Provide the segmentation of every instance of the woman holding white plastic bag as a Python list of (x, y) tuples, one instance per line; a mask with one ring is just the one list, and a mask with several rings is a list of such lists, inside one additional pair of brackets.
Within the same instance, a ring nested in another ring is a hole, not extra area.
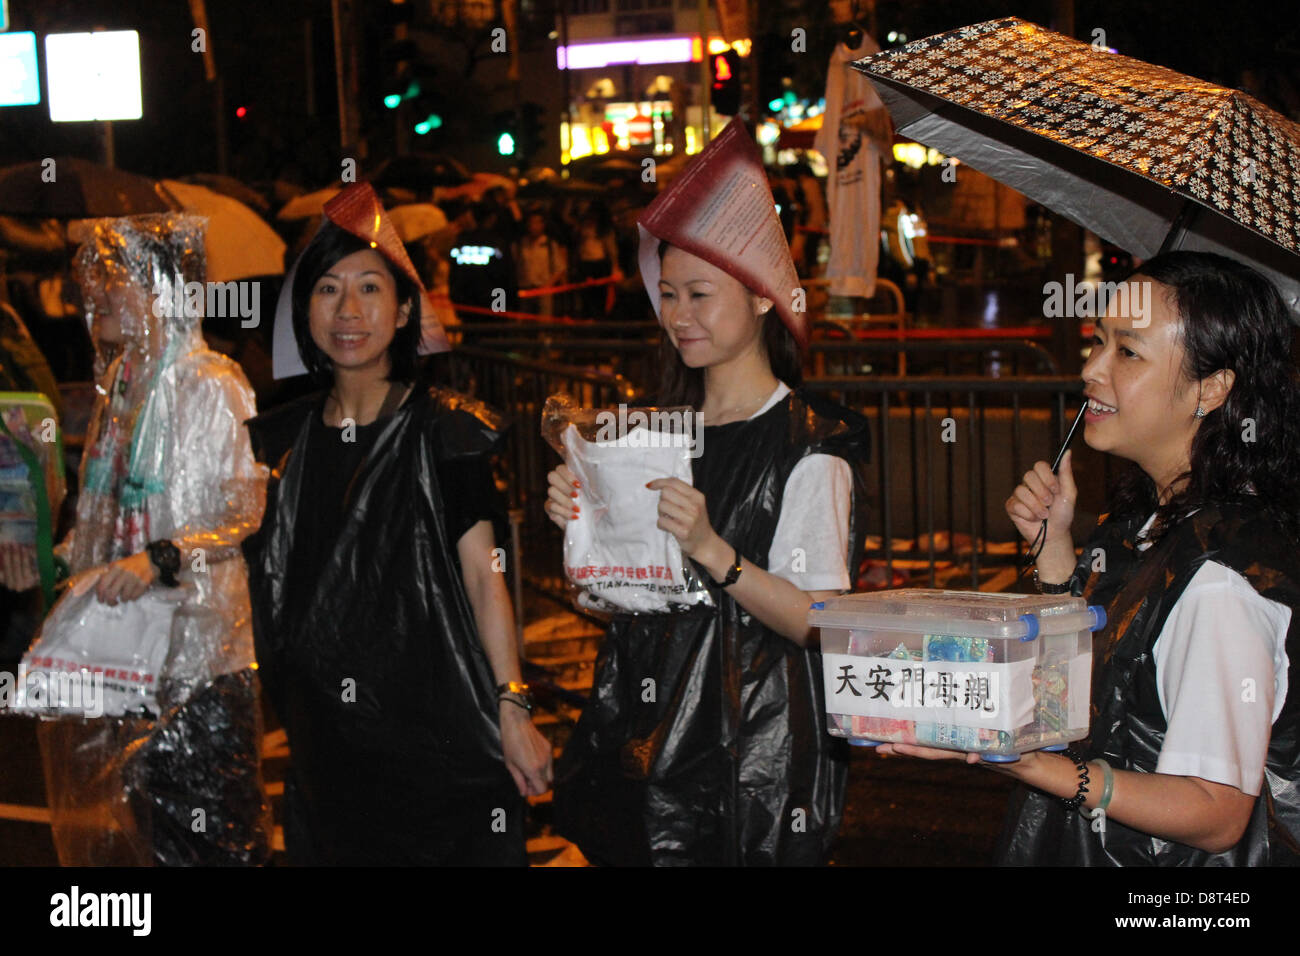
[(204, 279), (203, 220), (169, 213), (90, 223), (76, 261), (96, 353), (100, 393), (88, 428), (75, 527), (56, 552), (73, 576), (69, 590), (83, 594), (92, 586), (99, 601), (110, 606), (138, 600), (152, 587), (184, 587), (186, 596), (175, 616), (157, 700), (161, 712), (150, 716), (46, 721), (39, 728), (56, 847), (63, 865), (262, 864), (269, 855), (269, 812), (260, 772), (261, 727), (245, 565), (238, 545), (262, 520), (266, 472), (254, 462), (244, 421), (255, 413), (252, 391), (237, 365), (205, 347), (198, 316), (184, 307), (184, 284)]
[[(559, 827), (593, 862), (616, 865), (813, 865), (823, 862), (842, 816), (847, 748), (826, 733), (820, 661), (807, 620), (809, 604), (851, 588), (864, 532), (868, 429), (864, 417), (798, 389), (806, 331), (795, 274), (757, 153), (742, 124), (732, 124), (642, 216), (641, 272), (666, 334), (660, 406), (692, 405), (704, 420), (702, 455), (694, 461), (692, 485), (674, 477), (652, 480), (646, 487), (658, 492), (658, 527), (676, 537), (682, 550), (711, 580), (712, 605), (668, 614), (615, 615), (605, 636), (588, 704), (556, 769), (556, 815)], [(563, 465), (551, 473), (547, 512), (558, 525), (583, 517), (571, 471)]]

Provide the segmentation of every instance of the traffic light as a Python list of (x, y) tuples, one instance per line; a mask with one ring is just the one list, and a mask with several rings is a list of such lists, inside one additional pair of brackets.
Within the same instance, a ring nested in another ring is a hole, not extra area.
[(739, 54), (732, 49), (721, 53), (710, 55), (712, 79), (712, 108), (720, 115), (735, 115), (740, 109), (742, 90)]
[(381, 25), (388, 39), (381, 49), (383, 79), (381, 95), (384, 106), (388, 109), (396, 109), (404, 102), (417, 96), (420, 90), (412, 65), (417, 56), (416, 46), (409, 36), (409, 25), (412, 15), (412, 4), (408, 2), (393, 2), (380, 7)]
[(545, 141), (543, 120), (544, 108), (537, 103), (529, 101), (521, 105), (518, 126), (517, 152), (523, 163), (527, 164), (538, 150), (543, 146)]
[(518, 157), (520, 153), (519, 146), (521, 138), (519, 122), (519, 118), (515, 111), (508, 110), (496, 113), (491, 118), (491, 125), (492, 135), (498, 154), (505, 157)]

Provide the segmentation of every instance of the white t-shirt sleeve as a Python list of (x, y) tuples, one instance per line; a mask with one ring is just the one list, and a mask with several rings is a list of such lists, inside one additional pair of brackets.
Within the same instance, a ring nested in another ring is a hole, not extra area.
[(1157, 773), (1192, 776), (1235, 787), (1248, 795), (1260, 794), (1272, 724), (1283, 706), (1287, 690), (1287, 658), (1284, 644), (1292, 613), (1288, 607), (1260, 596), (1241, 575), (1217, 562), (1207, 561), (1196, 573), (1170, 613), (1153, 649), (1160, 700), (1168, 727), (1156, 765)]
[(769, 550), (768, 571), (806, 591), (851, 589), (852, 583), (847, 563), (853, 487), (851, 470), (847, 462), (836, 456), (813, 453), (797, 463), (786, 482), (778, 524)]

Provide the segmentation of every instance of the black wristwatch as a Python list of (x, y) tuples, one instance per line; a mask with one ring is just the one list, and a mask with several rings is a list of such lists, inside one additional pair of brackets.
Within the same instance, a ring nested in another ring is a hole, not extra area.
[(180, 551), (172, 541), (165, 539), (159, 539), (148, 544), (146, 548), (150, 561), (157, 570), (159, 582), (167, 587), (175, 587), (179, 585), (176, 575), (180, 568)]
[(734, 554), (734, 559), (732, 564), (729, 568), (724, 580), (720, 582), (713, 579), (711, 575), (707, 575), (711, 584), (716, 587), (724, 588), (734, 584), (739, 577), (742, 571), (742, 559), (738, 548), (736, 548)]
[(1071, 586), (1072, 578), (1065, 581), (1059, 584), (1051, 584), (1040, 581), (1038, 570), (1035, 568), (1033, 572), (1033, 581), (1039, 593), (1050, 595), (1066, 594), (1071, 592)]

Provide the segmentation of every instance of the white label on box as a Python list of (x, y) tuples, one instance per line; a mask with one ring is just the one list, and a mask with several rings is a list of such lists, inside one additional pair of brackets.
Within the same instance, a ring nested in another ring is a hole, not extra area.
[(824, 682), (828, 714), (833, 714), (942, 722), (998, 730), (1014, 730), (1032, 721), (1035, 707), (1032, 680), (1034, 658), (1010, 663), (920, 661), (838, 654), (823, 654)]
[(1091, 654), (1081, 654), (1070, 659), (1068, 675), (1068, 722), (1070, 728), (1085, 728), (1090, 726), (1090, 684), (1092, 664)]

